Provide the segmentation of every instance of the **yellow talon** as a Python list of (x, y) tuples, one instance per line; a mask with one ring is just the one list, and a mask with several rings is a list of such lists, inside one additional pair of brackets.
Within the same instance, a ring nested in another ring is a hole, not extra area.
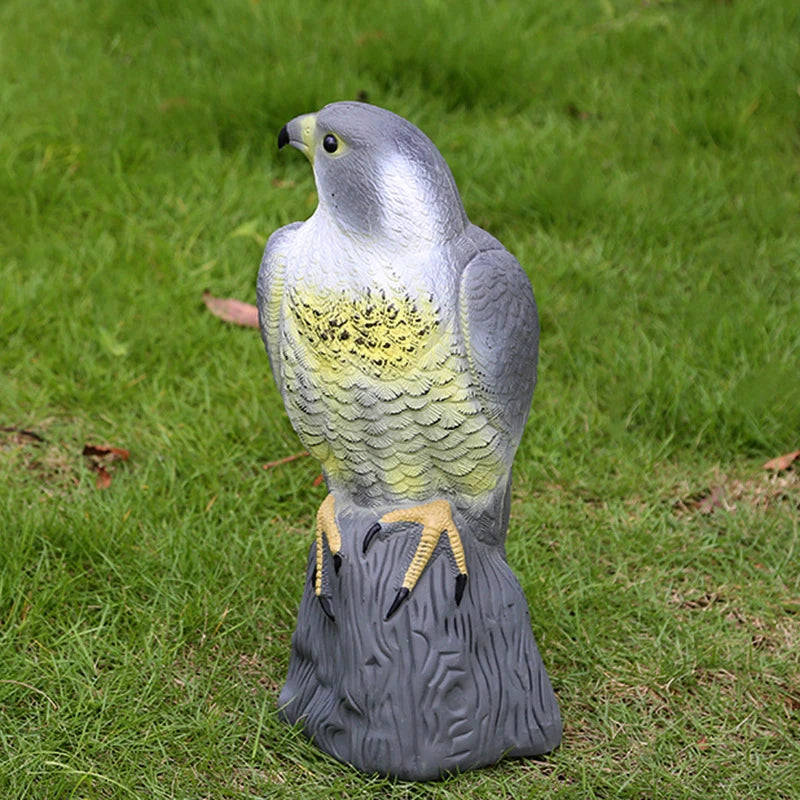
[(380, 519), (380, 523), (409, 522), (422, 525), (421, 536), (410, 565), (406, 571), (401, 588), (387, 618), (393, 614), (399, 604), (415, 586), (428, 563), (441, 536), (446, 533), (459, 573), (457, 580), (457, 604), (460, 600), (467, 574), (466, 560), (462, 542), (457, 528), (453, 520), (449, 502), (440, 499), (406, 509), (395, 510), (386, 514)]
[(323, 558), (323, 535), (327, 538), (332, 555), (337, 556), (341, 548), (341, 536), (335, 520), (334, 505), (334, 497), (329, 493), (318, 509), (316, 520), (316, 563), (315, 594), (320, 598), (322, 590)]

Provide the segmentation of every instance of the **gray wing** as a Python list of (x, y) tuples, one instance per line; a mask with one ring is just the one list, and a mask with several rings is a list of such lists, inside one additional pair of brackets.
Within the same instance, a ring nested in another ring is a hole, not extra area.
[(528, 415), (536, 381), (539, 337), (539, 322), (535, 300), (529, 279), (516, 259), (494, 240), (495, 248), (483, 250), (473, 257), (462, 273), (459, 290), (459, 321), (473, 380), (488, 416), (506, 432), (513, 452), (519, 443)]
[(280, 316), (286, 265), (295, 229), (302, 225), (302, 222), (296, 222), (276, 230), (268, 239), (262, 259), (257, 279), (256, 292), (260, 331), (269, 359), (274, 378), (282, 395), (283, 385), (280, 355)]

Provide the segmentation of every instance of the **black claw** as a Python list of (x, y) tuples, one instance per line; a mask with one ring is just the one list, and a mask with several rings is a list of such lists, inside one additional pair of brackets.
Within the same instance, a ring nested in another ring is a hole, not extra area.
[(335, 621), (335, 618), (329, 598), (323, 595), (318, 595), (317, 598), (323, 611), (326, 615), (331, 621)]
[(385, 617), (385, 621), (388, 621), (398, 609), (402, 603), (409, 595), (409, 589), (403, 586), (397, 593)]
[(463, 596), (467, 581), (467, 574), (460, 574), (456, 577), (455, 596), (455, 601), (457, 606), (459, 606)]
[(362, 544), (362, 554), (366, 554), (368, 548), (375, 537), (379, 533), (381, 529), (380, 523), (375, 522), (369, 529), (366, 534)]
[(340, 554), (337, 553), (333, 555), (333, 561), (335, 573), (338, 575), (342, 564), (342, 558)]

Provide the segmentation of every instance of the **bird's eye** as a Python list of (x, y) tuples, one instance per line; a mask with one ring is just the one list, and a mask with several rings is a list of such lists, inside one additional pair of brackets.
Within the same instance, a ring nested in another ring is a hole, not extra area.
[(325, 151), (329, 153), (333, 153), (337, 151), (339, 144), (338, 140), (336, 136), (332, 134), (327, 134), (323, 140), (323, 147)]

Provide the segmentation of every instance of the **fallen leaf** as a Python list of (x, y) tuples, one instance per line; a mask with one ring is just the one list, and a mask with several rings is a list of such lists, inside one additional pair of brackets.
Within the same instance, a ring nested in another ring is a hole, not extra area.
[(300, 458), (311, 455), (307, 450), (284, 457), (280, 459), (268, 462), (262, 465), (262, 469), (266, 470), (289, 463)]
[(111, 461), (119, 459), (126, 461), (130, 458), (129, 450), (123, 448), (113, 447), (109, 445), (98, 445), (86, 444), (83, 449), (82, 454), (85, 456), (99, 458), (107, 458)]
[(106, 445), (96, 445), (87, 443), (84, 447), (82, 453), (88, 460), (90, 469), (96, 473), (95, 485), (97, 489), (107, 489), (111, 486), (113, 467), (107, 469), (106, 465), (109, 465), (118, 460), (127, 461), (131, 455), (127, 449)]
[(203, 301), (211, 313), (224, 321), (246, 327), (258, 328), (258, 312), (256, 306), (233, 299), (215, 297), (208, 292), (203, 292)]
[(797, 450), (772, 459), (766, 462), (763, 466), (764, 469), (774, 471), (784, 471), (789, 469), (795, 461), (800, 458), (800, 450)]
[(101, 466), (95, 467), (97, 475), (95, 484), (97, 489), (108, 489), (111, 485), (111, 476), (105, 468)]

